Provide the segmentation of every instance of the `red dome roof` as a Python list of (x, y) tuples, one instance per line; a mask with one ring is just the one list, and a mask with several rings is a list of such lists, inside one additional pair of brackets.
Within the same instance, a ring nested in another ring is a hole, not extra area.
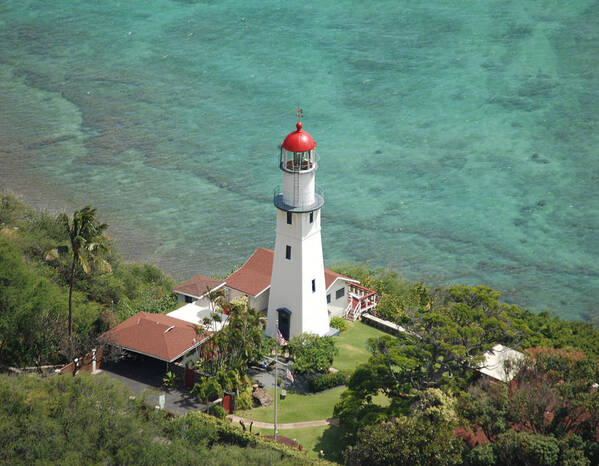
[(316, 143), (313, 139), (310, 134), (302, 130), (302, 123), (298, 121), (296, 125), (297, 130), (289, 133), (283, 142), (282, 147), (289, 151), (296, 152), (302, 152), (311, 150), (316, 147)]

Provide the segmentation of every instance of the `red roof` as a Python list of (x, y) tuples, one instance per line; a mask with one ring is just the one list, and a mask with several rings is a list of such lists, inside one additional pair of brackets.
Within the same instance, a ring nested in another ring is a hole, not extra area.
[[(235, 272), (226, 279), (226, 286), (240, 291), (248, 295), (256, 296), (270, 286), (271, 282), (272, 271), (274, 255), (274, 251), (266, 248), (258, 248), (246, 262)], [(337, 278), (341, 278), (347, 280), (358, 283), (359, 282), (350, 278), (327, 269), (325, 269), (325, 287), (328, 289)]]
[(224, 281), (198, 274), (188, 280), (178, 285), (173, 291), (198, 298), (202, 296), (208, 292), (218, 288), (225, 283)]
[(200, 335), (196, 331), (196, 326), (188, 322), (162, 314), (139, 312), (102, 335), (99, 338), (106, 343), (149, 356), (168, 362), (172, 362), (207, 339), (212, 332), (203, 331)]
[(231, 288), (235, 289), (252, 296), (256, 296), (270, 286), (271, 280), (274, 252), (271, 250), (263, 248), (258, 248), (246, 262), (236, 271), (226, 279), (226, 285)]
[(357, 283), (360, 281), (352, 279), (341, 274), (335, 272), (328, 269), (324, 269), (325, 279), (325, 288), (328, 289), (333, 283), (337, 278), (342, 278), (342, 279), (351, 281)]
[(302, 152), (311, 150), (316, 147), (316, 143), (313, 139), (310, 134), (302, 130), (302, 123), (298, 121), (296, 125), (297, 130), (289, 133), (283, 142), (282, 147), (289, 151), (296, 152)]

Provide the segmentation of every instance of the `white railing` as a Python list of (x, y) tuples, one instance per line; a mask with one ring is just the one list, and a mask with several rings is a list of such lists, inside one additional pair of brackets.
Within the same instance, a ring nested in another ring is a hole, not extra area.
[(348, 304), (345, 310), (344, 316), (346, 319), (355, 321), (365, 312), (375, 309), (378, 301), (378, 296), (375, 292), (359, 285), (351, 284), (348, 294)]

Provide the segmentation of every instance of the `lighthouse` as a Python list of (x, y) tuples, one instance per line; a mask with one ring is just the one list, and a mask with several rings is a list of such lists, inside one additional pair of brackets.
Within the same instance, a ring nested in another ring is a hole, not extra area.
[(305, 332), (323, 336), (330, 332), (327, 304), (321, 236), (321, 208), (324, 202), (323, 196), (316, 192), (315, 176), (318, 165), (315, 149), (316, 143), (309, 133), (303, 130), (301, 121), (297, 121), (296, 131), (289, 133), (281, 145), (279, 166), (282, 173), (282, 190), (275, 190), (274, 203), (276, 210), (276, 233), (270, 293), (268, 305), (266, 335), (277, 336), (277, 324), (282, 336), (286, 339)]

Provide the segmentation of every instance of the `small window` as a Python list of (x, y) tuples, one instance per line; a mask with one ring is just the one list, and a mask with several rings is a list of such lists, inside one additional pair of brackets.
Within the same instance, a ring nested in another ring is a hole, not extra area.
[(336, 291), (336, 299), (339, 299), (345, 295), (345, 290), (346, 289), (342, 288)]
[(316, 290), (316, 286), (315, 279), (312, 279), (311, 283), (312, 287), (312, 292), (315, 292)]
[(287, 224), (292, 224), (292, 214), (291, 212), (287, 212)]
[(185, 296), (185, 302), (188, 303), (192, 303), (193, 301), (192, 297), (190, 296)]
[(326, 298), (327, 300), (327, 304), (330, 304), (331, 300), (331, 295), (329, 294), (327, 294)]
[(310, 212), (309, 220), (309, 224), (310, 222), (312, 225), (313, 221), (313, 212)]
[(291, 259), (291, 246), (287, 245), (286, 248), (286, 259), (289, 260)]

